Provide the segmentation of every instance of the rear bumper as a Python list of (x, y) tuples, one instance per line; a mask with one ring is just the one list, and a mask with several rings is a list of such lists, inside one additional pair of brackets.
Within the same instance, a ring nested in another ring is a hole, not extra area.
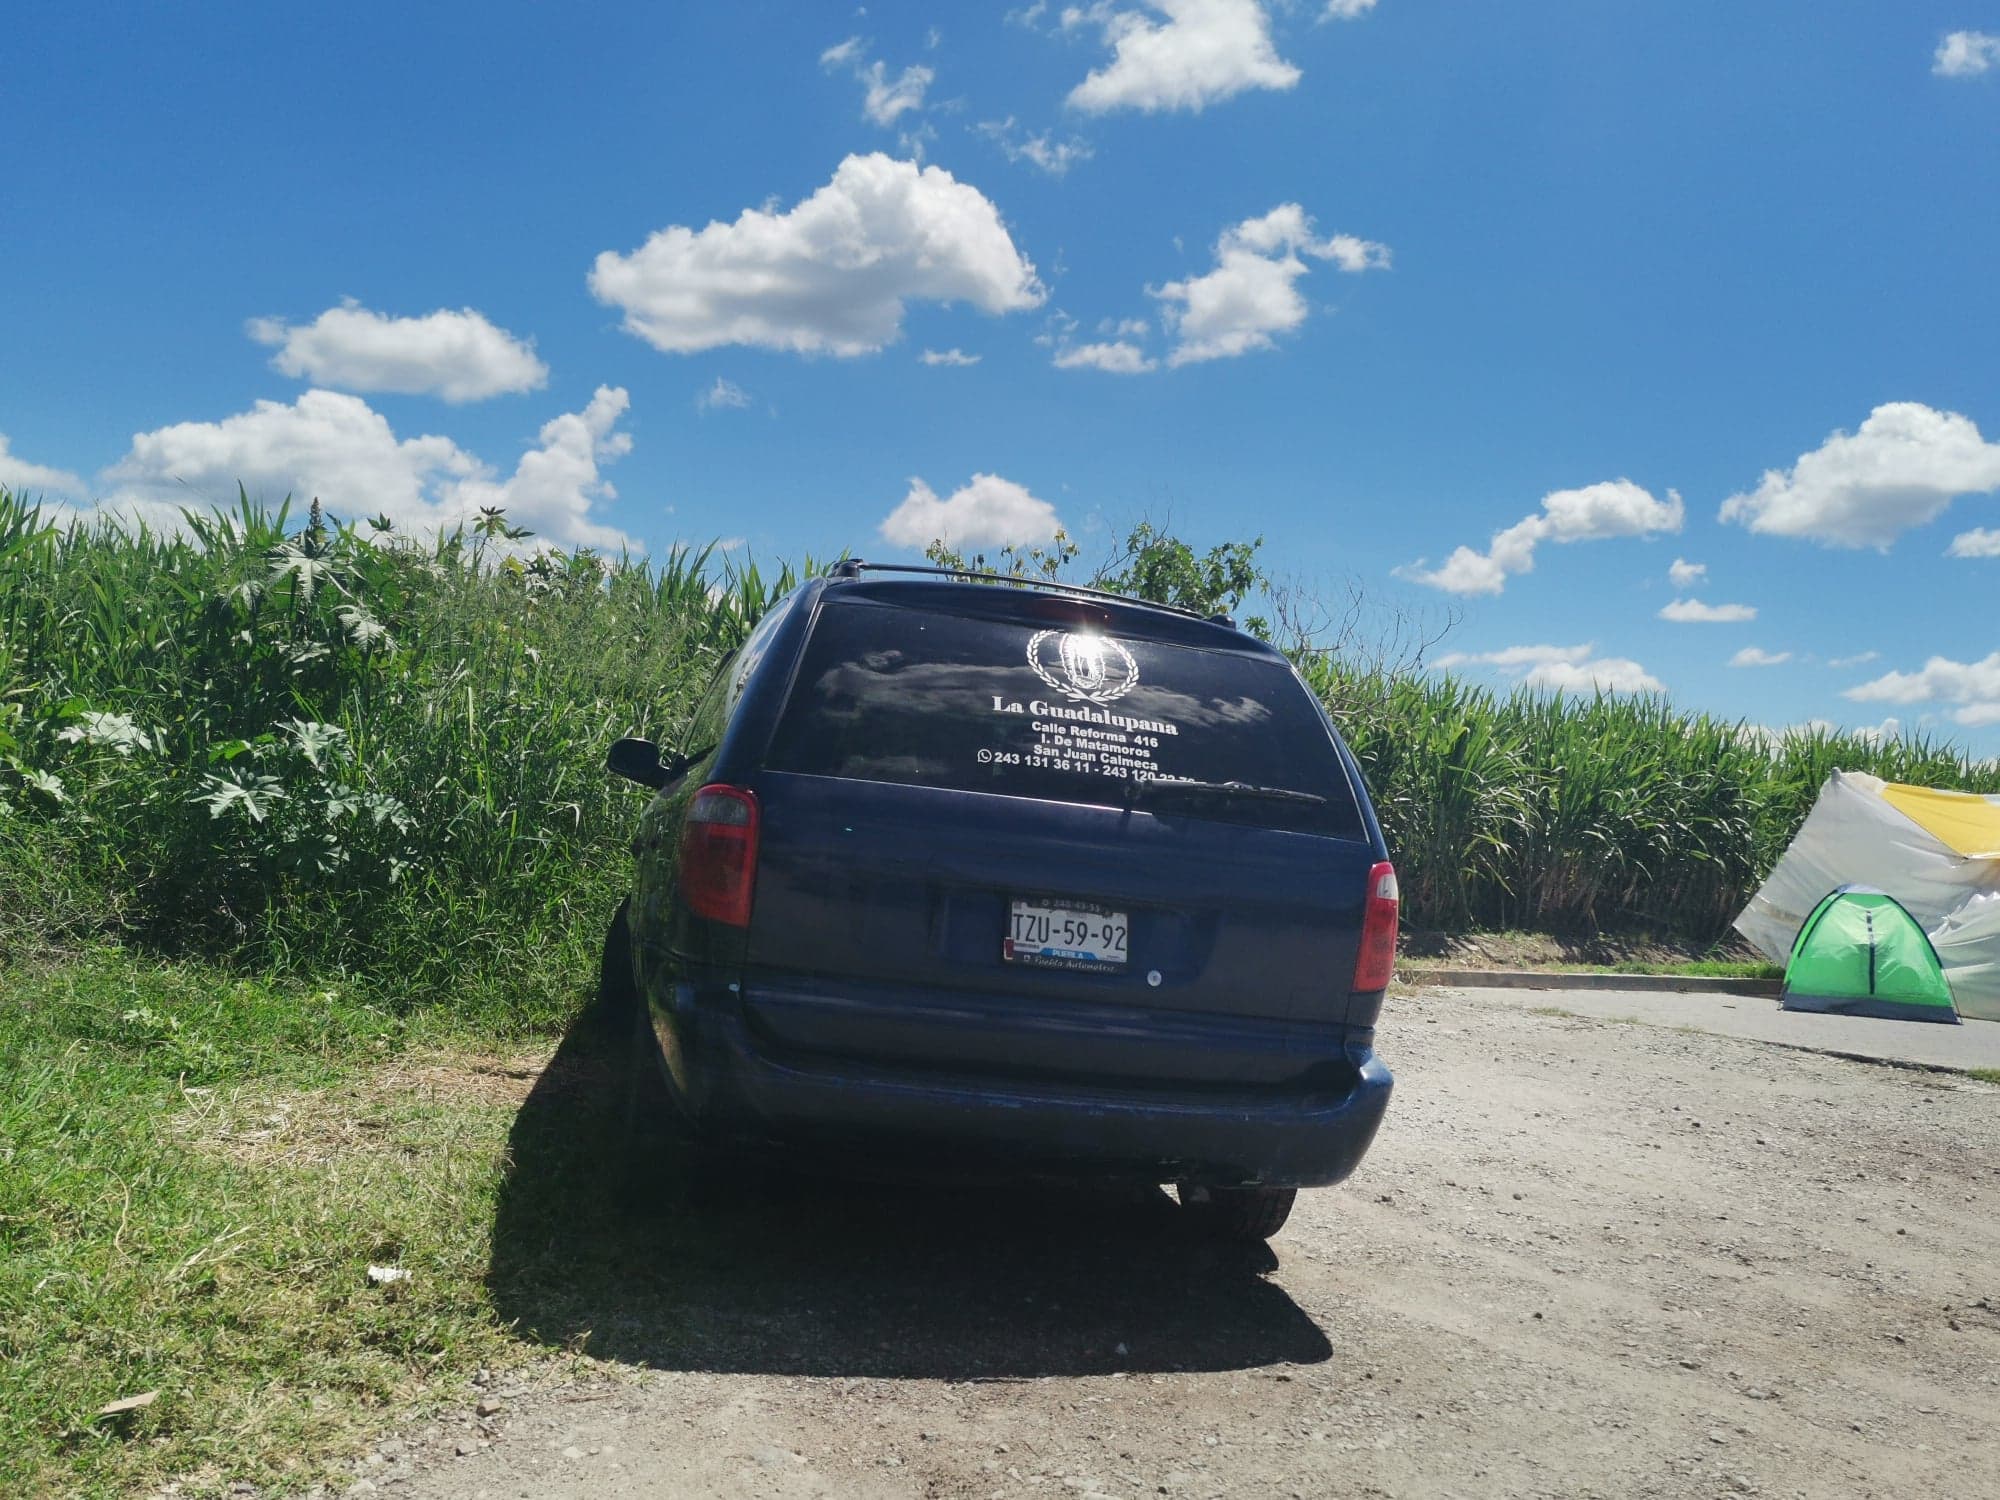
[(736, 995), (681, 984), (671, 994), (669, 1015), (654, 1015), (670, 1058), (673, 1089), (698, 1134), (717, 1143), (811, 1157), (844, 1171), (945, 1171), (962, 1174), (1306, 1187), (1335, 1184), (1353, 1173), (1371, 1144), (1392, 1094), (1392, 1074), (1370, 1048), (1349, 1044), (1309, 1071), (1309, 1083), (1295, 1088), (1151, 1087), (1127, 1079), (1105, 1082), (953, 1072), (778, 1047), (746, 1021)]

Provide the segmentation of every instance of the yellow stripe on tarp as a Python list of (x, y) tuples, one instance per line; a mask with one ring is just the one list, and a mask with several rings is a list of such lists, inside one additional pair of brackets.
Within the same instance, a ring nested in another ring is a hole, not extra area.
[(1974, 794), (1885, 782), (1882, 794), (1886, 801), (1963, 857), (2000, 857), (2000, 800)]

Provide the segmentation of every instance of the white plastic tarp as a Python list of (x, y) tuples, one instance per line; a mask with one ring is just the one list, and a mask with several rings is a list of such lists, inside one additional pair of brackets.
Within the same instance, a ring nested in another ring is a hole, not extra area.
[[(1885, 782), (1866, 773), (1833, 772), (1796, 837), (1734, 925), (1738, 931), (1773, 963), (1784, 964), (1804, 919), (1826, 894), (1845, 884), (1874, 886), (1896, 898), (1936, 940), (1937, 929), (1974, 896), (2000, 891), (2000, 857), (1965, 857), (1884, 799)], [(1939, 952), (1956, 995), (1959, 984), (1950, 958)], [(1962, 959), (1970, 952), (1970, 939), (1957, 946)], [(2000, 947), (1989, 958), (2000, 964)], [(1994, 928), (1994, 941), (2000, 944), (2000, 927)]]
[(1959, 1013), (1965, 1018), (2000, 1021), (2000, 891), (1977, 894), (1946, 918), (1930, 937), (1947, 975)]

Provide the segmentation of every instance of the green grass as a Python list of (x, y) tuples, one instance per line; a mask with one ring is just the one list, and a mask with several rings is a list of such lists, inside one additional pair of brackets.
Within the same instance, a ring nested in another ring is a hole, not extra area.
[(1598, 965), (1586, 964), (1558, 964), (1545, 966), (1555, 972), (1604, 973), (1709, 978), (1782, 979), (1784, 971), (1782, 966), (1752, 961), (1717, 961), (1697, 960), (1684, 962), (1654, 962), (1632, 961)]
[[(462, 1052), (467, 1040), (431, 1018), (414, 1023), (345, 993), (280, 986), (96, 951), (66, 964), (0, 967), (0, 1385), (0, 1494), (125, 1493), (176, 1474), (196, 1477), (195, 1491), (232, 1479), (300, 1485), (386, 1415), (455, 1389), (473, 1367), (525, 1357), (491, 1313), (484, 1279), (504, 1146), (518, 1101), (504, 1092), (452, 1085), (481, 1075), (425, 1061)], [(120, 1421), (94, 1418), (108, 1401), (157, 1390), (152, 1406)], [(367, 1281), (371, 1262), (408, 1267), (413, 1279), (388, 1291)]]
[(1992, 1068), (1974, 1068), (1967, 1071), (1969, 1077), (1985, 1082), (2000, 1085), (2000, 1069)]

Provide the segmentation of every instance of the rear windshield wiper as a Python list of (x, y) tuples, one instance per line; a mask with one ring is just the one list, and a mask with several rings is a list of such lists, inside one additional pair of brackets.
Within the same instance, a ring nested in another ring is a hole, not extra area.
[(1309, 805), (1324, 805), (1328, 799), (1321, 795), (1300, 790), (1249, 783), (1235, 780), (1220, 782), (1195, 779), (1166, 779), (1160, 778), (1131, 783), (1127, 790), (1127, 801), (1134, 804), (1168, 795), (1204, 795), (1235, 799), (1276, 801)]

